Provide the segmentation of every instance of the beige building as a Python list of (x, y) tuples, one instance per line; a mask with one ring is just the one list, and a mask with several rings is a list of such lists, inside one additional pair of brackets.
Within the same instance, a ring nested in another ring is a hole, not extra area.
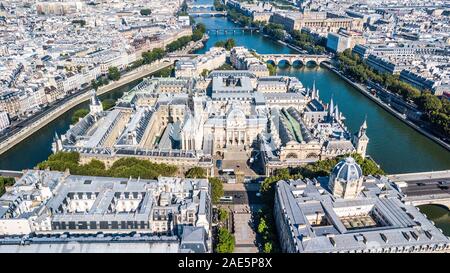
[(211, 47), (206, 53), (199, 56), (191, 60), (180, 60), (176, 62), (175, 69), (175, 77), (191, 78), (195, 78), (199, 77), (204, 70), (210, 71), (218, 68), (226, 62), (226, 49), (217, 47)]
[(337, 33), (328, 33), (327, 40), (327, 48), (333, 51), (334, 52), (342, 52), (346, 49), (353, 49), (354, 46), (358, 44), (362, 44), (362, 45), (366, 43), (366, 39), (362, 34), (361, 32), (349, 31), (348, 31), (344, 29), (340, 29)]
[(313, 32), (326, 35), (327, 33), (332, 32), (336, 33), (341, 27), (349, 30), (362, 31), (363, 29), (363, 19), (340, 16), (325, 12), (275, 12), (271, 18), (271, 22), (283, 25), (289, 31), (295, 30), (308, 29)]
[(18, 116), (20, 112), (20, 102), (19, 95), (15, 92), (4, 92), (0, 94), (0, 111), (4, 111), (8, 113), (9, 114), (11, 118)]

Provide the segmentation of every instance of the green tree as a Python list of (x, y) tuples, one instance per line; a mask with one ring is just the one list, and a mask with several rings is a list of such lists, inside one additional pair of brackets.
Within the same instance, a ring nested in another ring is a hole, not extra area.
[(164, 49), (160, 48), (156, 48), (152, 50), (142, 53), (142, 57), (143, 59), (142, 64), (149, 64), (164, 57), (165, 53)]
[(82, 27), (84, 27), (86, 25), (86, 21), (81, 19), (77, 20), (73, 20), (72, 23), (73, 24), (78, 24)]
[(224, 41), (218, 41), (213, 45), (216, 47), (221, 47), (227, 49), (225, 50), (230, 50), (237, 45), (234, 39), (232, 38), (230, 38)]
[(80, 109), (74, 112), (74, 114), (73, 114), (71, 119), (71, 123), (74, 124), (78, 122), (80, 118), (84, 118), (89, 112), (89, 111), (90, 110), (82, 108), (84, 109)]
[(0, 197), (5, 193), (5, 189), (6, 187), (14, 185), (15, 181), (15, 179), (10, 177), (4, 177), (0, 176)]
[(206, 26), (202, 23), (198, 23), (194, 28), (192, 38), (193, 41), (198, 41), (202, 39), (204, 34), (206, 31)]
[(217, 41), (214, 45), (216, 47), (220, 47), (225, 48), (225, 41), (219, 40), (221, 41)]
[(276, 75), (277, 69), (275, 65), (268, 63), (267, 62), (267, 67), (269, 71), (269, 74), (272, 75)]
[(113, 81), (116, 81), (120, 79), (120, 73), (117, 67), (109, 67), (108, 70), (108, 78)]
[(228, 219), (229, 215), (228, 211), (225, 209), (221, 208), (220, 207), (218, 211), (219, 221), (223, 223), (224, 222)]
[(236, 43), (234, 39), (232, 38), (230, 38), (226, 40), (225, 44), (225, 48), (226, 50), (230, 50), (237, 45), (236, 44)]
[(190, 169), (185, 173), (185, 177), (188, 178), (206, 178), (206, 172), (204, 168), (198, 167), (194, 167)]
[(265, 220), (262, 216), (258, 225), (257, 231), (259, 232), (257, 233), (264, 234), (267, 230), (267, 225)]
[(108, 85), (109, 83), (108, 77), (103, 77), (105, 78), (101, 79), (101, 86), (104, 85)]
[(166, 51), (169, 52), (173, 52), (178, 50), (184, 47), (190, 42), (192, 41), (192, 36), (183, 36), (174, 41), (170, 43), (166, 46)]
[(234, 70), (234, 68), (231, 64), (225, 63), (218, 68), (215, 70)]
[(279, 24), (270, 23), (265, 26), (264, 27), (263, 31), (271, 38), (275, 40), (284, 40), (285, 36), (284, 29), (283, 25)]
[(273, 244), (270, 242), (265, 242), (264, 245), (263, 252), (266, 253), (271, 253), (273, 249)]
[(224, 192), (223, 187), (223, 183), (219, 178), (215, 177), (210, 177), (209, 180), (209, 182), (211, 186), (211, 197), (213, 205), (218, 203), (220, 198), (223, 196)]
[(148, 179), (155, 179), (159, 176), (172, 176), (177, 172), (177, 167), (172, 165), (154, 163), (147, 160), (143, 160), (135, 158), (122, 158), (114, 162), (112, 166), (108, 169), (106, 169), (104, 163), (97, 160), (93, 160), (88, 163), (83, 165), (79, 164), (79, 154), (75, 152), (59, 152), (52, 155), (45, 161), (39, 163), (37, 167), (40, 169), (48, 169), (58, 171), (64, 171), (68, 168), (72, 174), (79, 175), (96, 175), (114, 177), (123, 177), (127, 178), (130, 177)]
[(152, 12), (151, 9), (145, 8), (147, 9), (142, 9), (141, 8), (140, 13), (142, 16), (146, 16), (151, 15)]
[(173, 74), (174, 68), (173, 66), (168, 66), (170, 67), (166, 67), (160, 70), (155, 73), (154, 72), (154, 76), (159, 77), (169, 77)]
[(106, 99), (102, 101), (102, 104), (103, 108), (105, 111), (110, 109), (115, 106), (115, 102), (116, 103), (114, 99)]
[(207, 77), (209, 73), (209, 71), (207, 69), (203, 69), (202, 73), (201, 71), (201, 76), (203, 77)]
[(223, 228), (219, 228), (218, 235), (218, 243), (216, 248), (216, 252), (221, 253), (231, 253), (234, 251), (235, 245), (235, 239), (234, 237), (227, 229)]
[(226, 7), (222, 2), (221, 0), (214, 0), (214, 7), (216, 11), (223, 11), (227, 8)]
[(419, 107), (427, 113), (428, 115), (436, 111), (440, 111), (442, 108), (442, 103), (440, 99), (430, 93), (424, 93), (419, 99)]

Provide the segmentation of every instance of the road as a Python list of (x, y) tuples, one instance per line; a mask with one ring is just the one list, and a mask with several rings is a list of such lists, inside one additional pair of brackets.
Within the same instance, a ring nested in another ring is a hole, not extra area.
[[(443, 194), (450, 194), (450, 179), (430, 179), (426, 180), (420, 179), (422, 180), (415, 180), (409, 181), (407, 182), (408, 186), (406, 188), (402, 188), (402, 191), (408, 196), (430, 195)], [(447, 181), (447, 182), (449, 186), (445, 187), (444, 187), (438, 183), (441, 181)]]
[(260, 187), (259, 183), (238, 183), (234, 184), (224, 184), (224, 196), (232, 196), (234, 201), (228, 202), (230, 201), (220, 202), (220, 204), (227, 205), (261, 205), (262, 203), (261, 197), (258, 197), (257, 194), (259, 191), (259, 187)]

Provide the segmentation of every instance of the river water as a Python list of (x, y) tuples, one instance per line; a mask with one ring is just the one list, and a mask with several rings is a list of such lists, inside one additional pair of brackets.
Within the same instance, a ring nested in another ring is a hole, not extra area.
[[(89, 108), (88, 102), (84, 102), (66, 112), (56, 119), (45, 126), (37, 132), (26, 139), (0, 156), (0, 169), (5, 170), (20, 170), (32, 168), (41, 162), (47, 159), (52, 152), (51, 149), (52, 144), (55, 133), (60, 135), (66, 132), (69, 128), (71, 123), (71, 119), (75, 111), (82, 108)], [(124, 91), (128, 90), (135, 86), (140, 81), (138, 80), (116, 89), (99, 97), (102, 100), (107, 98), (116, 99), (121, 97)]]
[[(324, 68), (316, 67), (303, 67), (298, 69), (292, 68), (278, 68), (278, 74), (298, 77), (305, 86), (311, 87), (315, 81), (321, 97), (327, 103), (332, 98), (346, 118), (345, 122), (351, 132), (356, 132), (363, 121), (367, 116), (369, 142), (368, 153), (387, 173), (400, 173), (450, 169), (450, 153), (392, 116), (360, 93), (333, 73)], [(62, 134), (69, 128), (71, 117), (76, 110), (83, 107), (88, 107), (86, 102), (65, 113), (33, 135), (7, 152), (0, 156), (0, 169), (20, 170), (27, 168), (32, 168), (38, 163), (46, 159), (51, 153), (51, 143), (55, 133)], [(296, 53), (291, 49), (257, 33), (215, 34), (211, 33), (205, 47), (196, 52), (203, 53), (218, 41), (233, 38), (238, 45), (253, 49), (260, 53)], [(423, 206), (422, 210), (449, 236), (450, 215), (448, 210), (437, 206)], [(208, 29), (240, 27), (223, 17), (199, 17), (195, 21), (204, 23)], [(137, 81), (100, 96), (102, 100), (107, 97), (118, 98), (127, 90), (135, 86), (139, 82)], [(211, 0), (199, 0), (206, 4)]]

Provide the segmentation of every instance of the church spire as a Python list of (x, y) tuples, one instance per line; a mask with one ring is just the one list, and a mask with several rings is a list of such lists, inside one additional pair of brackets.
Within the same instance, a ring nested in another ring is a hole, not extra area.
[(331, 117), (333, 116), (334, 106), (333, 97), (332, 95), (330, 102), (328, 110), (328, 116)]
[(364, 129), (365, 132), (367, 129), (367, 114), (365, 118), (365, 119), (362, 125), (361, 124), (361, 129)]
[(338, 105), (336, 105), (334, 111), (334, 116), (337, 121), (341, 120), (340, 119), (340, 115), (339, 112)]
[(318, 95), (315, 83), (315, 79), (313, 82), (312, 93), (312, 99), (316, 99), (317, 98), (318, 100)]
[(93, 88), (91, 92), (90, 107), (90, 114), (94, 115), (99, 113), (103, 111), (103, 107), (101, 103), (96, 94), (96, 92)]

